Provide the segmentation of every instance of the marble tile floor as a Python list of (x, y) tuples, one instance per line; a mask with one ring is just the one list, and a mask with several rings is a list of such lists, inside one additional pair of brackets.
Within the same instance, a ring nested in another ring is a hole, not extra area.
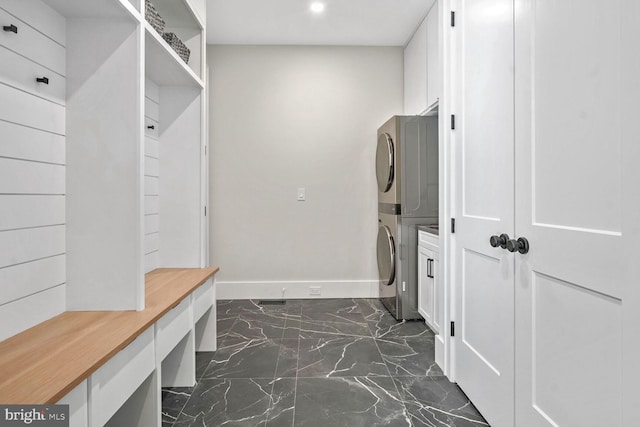
[(199, 426), (322, 427), (431, 426), (476, 427), (488, 425), (458, 387), (448, 381), (434, 361), (434, 334), (420, 321), (397, 322), (376, 299), (318, 299), (312, 300), (289, 300), (283, 305), (258, 305), (257, 301), (244, 300), (218, 301), (218, 351), (197, 353), (197, 382), (196, 387), (163, 389), (163, 427)]

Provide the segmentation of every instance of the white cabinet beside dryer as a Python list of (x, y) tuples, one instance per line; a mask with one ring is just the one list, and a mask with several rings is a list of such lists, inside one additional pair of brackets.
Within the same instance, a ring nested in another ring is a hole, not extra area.
[(419, 230), (418, 235), (418, 311), (423, 317), (427, 325), (432, 329), (434, 333), (439, 334), (442, 323), (443, 307), (443, 293), (438, 279), (439, 251), (439, 239), (437, 235), (424, 231)]
[(418, 311), (425, 321), (435, 334), (434, 340), (435, 352), (435, 360), (436, 364), (443, 368), (444, 364), (444, 287), (439, 277), (439, 237), (436, 233), (437, 229), (427, 227), (431, 232), (418, 229)]

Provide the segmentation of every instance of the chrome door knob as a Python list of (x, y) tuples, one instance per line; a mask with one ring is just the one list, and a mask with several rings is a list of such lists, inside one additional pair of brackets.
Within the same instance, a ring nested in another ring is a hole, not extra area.
[(514, 239), (507, 241), (507, 250), (510, 252), (519, 252), (520, 254), (524, 254), (528, 253), (529, 249), (529, 243), (527, 239), (523, 237), (521, 237), (516, 240)]
[(501, 234), (500, 236), (494, 235), (490, 237), (490, 245), (495, 248), (498, 247), (505, 249), (507, 248), (507, 244), (509, 240), (510, 240), (508, 235), (506, 234)]

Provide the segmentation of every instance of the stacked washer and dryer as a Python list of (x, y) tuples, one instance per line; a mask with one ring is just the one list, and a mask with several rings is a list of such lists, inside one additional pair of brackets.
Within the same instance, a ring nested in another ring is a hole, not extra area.
[(419, 319), (417, 290), (418, 286), (417, 225), (438, 224), (438, 128), (437, 117), (411, 116), (394, 116), (381, 126), (378, 132), (376, 159), (376, 170), (378, 189), (378, 217), (377, 260), (380, 279), (380, 298), (382, 303), (397, 320)]

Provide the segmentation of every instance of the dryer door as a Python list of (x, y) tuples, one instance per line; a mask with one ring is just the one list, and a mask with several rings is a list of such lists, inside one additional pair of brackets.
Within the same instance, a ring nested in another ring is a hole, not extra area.
[(379, 274), (381, 285), (385, 285), (388, 286), (394, 283), (395, 275), (395, 242), (390, 230), (386, 225), (381, 225), (378, 230), (377, 243), (377, 259)]
[(376, 171), (378, 188), (380, 193), (385, 193), (392, 187), (394, 176), (394, 145), (391, 136), (387, 133), (383, 133), (379, 135), (378, 140), (376, 156)]

